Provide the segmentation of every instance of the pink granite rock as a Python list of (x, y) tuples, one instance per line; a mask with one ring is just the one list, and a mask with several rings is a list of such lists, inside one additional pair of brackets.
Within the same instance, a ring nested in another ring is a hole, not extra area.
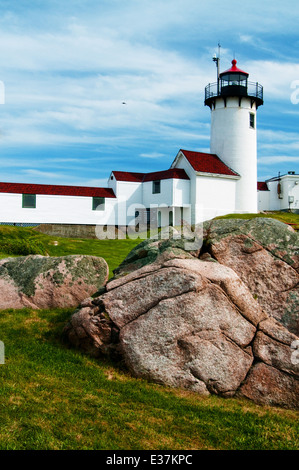
[(65, 327), (65, 335), (73, 345), (94, 356), (117, 353), (125, 363), (133, 375), (166, 385), (190, 389), (203, 395), (216, 394), (223, 396), (243, 396), (260, 403), (293, 408), (299, 408), (298, 379), (299, 339), (296, 335), (298, 314), (298, 235), (282, 223), (263, 221), (255, 221), (215, 221), (206, 225), (202, 249), (191, 253), (184, 251), (184, 240), (156, 241), (146, 241), (137, 246), (116, 271), (116, 276), (106, 284), (106, 292), (92, 299), (86, 299)]
[(74, 255), (62, 257), (48, 257), (37, 255), (30, 255), (25, 257), (8, 258), (0, 260), (0, 309), (29, 307), (36, 308), (75, 307), (87, 297), (96, 293), (99, 288), (106, 284), (109, 272), (107, 263), (104, 259), (92, 256)]
[[(267, 315), (242, 281), (232, 269), (217, 263), (193, 259), (172, 259), (148, 269), (142, 268), (107, 285), (107, 292), (93, 299), (87, 299), (71, 319), (65, 329), (65, 334), (73, 345), (94, 356), (117, 351), (133, 375), (170, 386), (187, 388), (203, 395), (214, 393), (223, 396), (232, 396), (244, 393), (247, 397), (258, 400), (254, 390), (257, 385), (252, 369), (255, 362), (259, 361), (275, 370), (282, 381), (289, 383), (296, 381), (297, 367), (291, 362), (291, 344), (297, 337)], [(290, 402), (280, 400), (281, 406), (298, 406), (293, 394)], [(264, 401), (271, 403), (271, 387), (264, 391)]]
[(237, 220), (233, 219), (212, 221), (206, 224), (205, 233), (207, 249), (214, 259), (223, 264), (232, 268), (247, 286), (258, 302), (268, 315), (274, 318), (284, 325), (291, 332), (299, 336), (299, 235), (289, 226), (274, 219), (260, 218), (249, 220)]

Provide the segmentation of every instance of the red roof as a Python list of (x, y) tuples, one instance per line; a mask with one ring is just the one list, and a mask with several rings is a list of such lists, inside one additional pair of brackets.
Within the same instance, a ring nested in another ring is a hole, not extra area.
[(142, 182), (145, 174), (143, 173), (126, 172), (122, 171), (113, 171), (113, 175), (115, 176), (116, 180), (120, 181), (133, 182)]
[(182, 179), (189, 180), (189, 178), (185, 171), (186, 170), (175, 168), (174, 169), (170, 169), (162, 171), (154, 172), (146, 174), (145, 175), (143, 180), (144, 182), (151, 181), (167, 179)]
[(77, 186), (48, 185), (44, 184), (37, 184), (15, 183), (5, 183), (1, 182), (0, 185), (0, 192), (3, 193), (33, 194), (54, 195), (86, 196), (87, 197), (97, 197), (114, 198), (116, 197), (112, 189), (108, 188), (89, 187)]
[(114, 177), (115, 175), (116, 180), (120, 181), (133, 182), (145, 182), (166, 179), (189, 179), (188, 175), (186, 174), (185, 170), (181, 169), (173, 168), (175, 169), (170, 169), (162, 171), (155, 172), (149, 173), (137, 173), (131, 172), (113, 171)]
[(185, 150), (181, 150), (181, 151), (187, 159), (195, 171), (199, 172), (216, 174), (225, 175), (236, 176), (240, 175), (234, 171), (225, 164), (216, 154), (212, 154)]
[(269, 190), (266, 182), (257, 182), (257, 189), (260, 191), (267, 191)]
[(248, 73), (243, 71), (237, 67), (236, 68), (237, 60), (233, 59), (235, 60), (232, 60), (232, 67), (229, 69), (221, 73), (220, 76), (224, 74), (231, 73), (240, 73), (244, 74), (248, 76), (249, 75)]

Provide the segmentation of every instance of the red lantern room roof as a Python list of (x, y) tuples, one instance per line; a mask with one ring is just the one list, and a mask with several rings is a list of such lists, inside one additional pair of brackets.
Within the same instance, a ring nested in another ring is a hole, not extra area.
[(225, 74), (234, 73), (240, 73), (245, 75), (248, 76), (249, 74), (243, 71), (236, 66), (237, 62), (237, 60), (233, 59), (232, 62), (232, 67), (229, 69), (225, 71), (220, 74), (221, 76)]

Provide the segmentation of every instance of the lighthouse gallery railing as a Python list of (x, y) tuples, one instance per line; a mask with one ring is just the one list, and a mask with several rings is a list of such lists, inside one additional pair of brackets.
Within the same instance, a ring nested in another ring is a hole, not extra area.
[[(247, 89), (241, 85), (237, 86), (240, 90), (244, 88), (246, 89), (246, 90), (245, 94), (243, 91), (242, 96), (246, 96), (256, 98), (260, 100), (263, 100), (263, 86), (256, 82), (247, 82)], [(220, 80), (218, 84), (217, 82), (208, 84), (205, 88), (205, 100), (222, 95), (221, 90), (221, 82)]]

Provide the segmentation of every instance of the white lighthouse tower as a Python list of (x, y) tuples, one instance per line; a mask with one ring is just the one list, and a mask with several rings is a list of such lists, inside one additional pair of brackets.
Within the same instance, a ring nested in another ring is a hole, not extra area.
[(257, 213), (257, 148), (256, 125), (256, 112), (259, 106), (263, 104), (263, 87), (257, 83), (248, 82), (248, 74), (237, 67), (237, 61), (233, 59), (231, 68), (217, 75), (217, 83), (207, 85), (205, 92), (205, 104), (211, 108), (211, 128), (210, 151), (221, 159), (232, 169), (240, 175), (240, 179), (236, 183), (236, 195), (235, 208), (236, 212), (242, 212)]

